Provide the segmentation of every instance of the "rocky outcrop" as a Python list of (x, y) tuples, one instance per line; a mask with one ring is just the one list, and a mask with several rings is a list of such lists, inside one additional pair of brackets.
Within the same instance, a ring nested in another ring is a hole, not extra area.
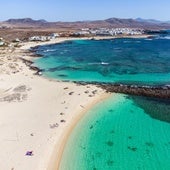
[(38, 67), (31, 65), (35, 62), (33, 62), (29, 60), (23, 59), (25, 58), (20, 58), (23, 62), (24, 63), (32, 70), (35, 71), (35, 75), (42, 75), (42, 71), (44, 70), (38, 68)]
[(154, 97), (159, 98), (170, 99), (170, 85), (151, 86), (129, 85), (122, 84), (106, 83), (90, 82), (92, 83), (80, 82), (76, 82), (76, 83), (84, 85), (87, 84), (93, 84), (106, 90), (106, 92), (110, 92), (123, 93), (128, 94), (141, 96)]

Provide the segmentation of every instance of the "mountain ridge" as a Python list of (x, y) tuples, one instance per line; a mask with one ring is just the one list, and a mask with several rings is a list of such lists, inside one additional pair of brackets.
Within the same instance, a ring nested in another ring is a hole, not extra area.
[(106, 28), (127, 27), (134, 28), (153, 29), (170, 29), (170, 22), (167, 21), (167, 22), (151, 19), (146, 19), (138, 18), (134, 19), (130, 18), (129, 19), (117, 18), (114, 17), (110, 18), (102, 20), (84, 21), (64, 22), (60, 21), (54, 22), (49, 22), (45, 20), (41, 19), (39, 20), (35, 20), (31, 18), (10, 19), (9, 19), (3, 22), (2, 23), (10, 25), (13, 27), (30, 27), (55, 28), (55, 27), (60, 28), (58, 27), (65, 28), (97, 28), (102, 27)]
[(170, 21), (164, 21), (153, 19), (145, 19), (138, 17), (140, 18), (136, 18), (135, 20), (140, 22), (144, 22), (155, 23), (170, 23)]

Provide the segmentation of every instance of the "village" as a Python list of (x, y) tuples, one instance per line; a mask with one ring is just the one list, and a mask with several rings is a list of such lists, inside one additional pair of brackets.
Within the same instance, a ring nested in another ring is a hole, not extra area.
[[(98, 28), (94, 29), (88, 28), (83, 28), (77, 31), (64, 33), (61, 32), (57, 33), (52, 33), (48, 35), (42, 35), (44, 36), (39, 35), (35, 35), (30, 37), (26, 40), (23, 41), (27, 41), (29, 42), (32, 41), (38, 41), (42, 42), (49, 41), (55, 39), (59, 37), (94, 37), (101, 36), (99, 37), (105, 36), (106, 37), (108, 36), (115, 37), (123, 35), (121, 36), (135, 36), (144, 34), (146, 32), (142, 29), (134, 28)], [(0, 46), (6, 46), (10, 45), (10, 43), (5, 41), (4, 39), (0, 37)], [(18, 39), (20, 38), (15, 38), (15, 39), (11, 41), (14, 43), (18, 43), (22, 42), (23, 40)]]
[(84, 28), (86, 29), (81, 29), (81, 31), (77, 32), (75, 32), (71, 35), (76, 36), (76, 35), (79, 36), (109, 36), (124, 35), (142, 35), (144, 32), (144, 30), (142, 29), (124, 28), (100, 28), (96, 29)]

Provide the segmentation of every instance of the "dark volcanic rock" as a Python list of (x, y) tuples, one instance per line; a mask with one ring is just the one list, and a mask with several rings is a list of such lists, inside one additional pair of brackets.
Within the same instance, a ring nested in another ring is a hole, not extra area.
[(20, 58), (30, 69), (36, 72), (35, 75), (41, 75), (41, 72), (45, 70), (43, 70), (38, 68), (39, 67), (33, 66), (32, 67), (33, 62), (29, 60), (23, 59), (25, 58)]
[(124, 93), (127, 94), (142, 96), (153, 97), (159, 98), (170, 99), (170, 85), (154, 86), (148, 86), (130, 85), (121, 84), (107, 83), (103, 83), (93, 82), (89, 83), (83, 82), (77, 82), (80, 84), (84, 85), (89, 84), (93, 84), (98, 86), (104, 89), (108, 92)]

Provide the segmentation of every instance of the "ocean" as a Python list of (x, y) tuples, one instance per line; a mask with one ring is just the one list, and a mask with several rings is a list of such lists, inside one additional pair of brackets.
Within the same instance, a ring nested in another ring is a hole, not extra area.
[[(77, 125), (71, 134), (65, 147), (60, 166), (60, 170), (150, 170), (170, 170), (170, 99), (160, 99), (120, 94), (113, 94), (111, 97), (93, 107), (81, 120)], [(100, 82), (109, 82), (145, 85), (170, 85), (170, 42), (169, 35), (159, 35), (154, 38), (141, 38), (137, 39), (131, 38), (121, 38), (109, 40), (80, 40), (68, 41), (53, 45), (39, 46), (36, 53), (44, 56), (35, 60), (35, 65), (43, 70), (43, 75), (52, 78), (67, 81), (84, 81), (89, 82), (93, 81)]]
[(35, 61), (37, 66), (41, 68), (45, 76), (51, 77), (56, 79), (76, 81), (86, 81), (109, 82), (116, 82), (136, 84), (170, 84), (170, 39), (163, 38), (147, 39), (142, 39), (120, 38), (122, 39), (102, 40), (99, 41), (95, 40), (84, 40), (66, 41), (66, 42), (53, 45), (41, 46), (38, 49), (37, 53), (42, 55), (45, 57), (40, 58)]
[[(169, 170), (170, 168), (170, 114), (168, 118), (162, 119), (160, 118), (162, 114), (168, 114), (170, 110), (170, 102), (166, 104), (162, 102), (161, 104), (158, 102), (149, 100), (149, 103), (146, 98), (138, 98), (126, 96), (127, 95), (114, 94), (112, 97), (97, 105), (85, 115), (83, 119), (79, 122), (73, 131), (66, 145), (60, 166), (60, 170), (153, 170)], [(152, 108), (156, 106), (156, 113), (152, 113), (147, 110), (147, 108)]]

